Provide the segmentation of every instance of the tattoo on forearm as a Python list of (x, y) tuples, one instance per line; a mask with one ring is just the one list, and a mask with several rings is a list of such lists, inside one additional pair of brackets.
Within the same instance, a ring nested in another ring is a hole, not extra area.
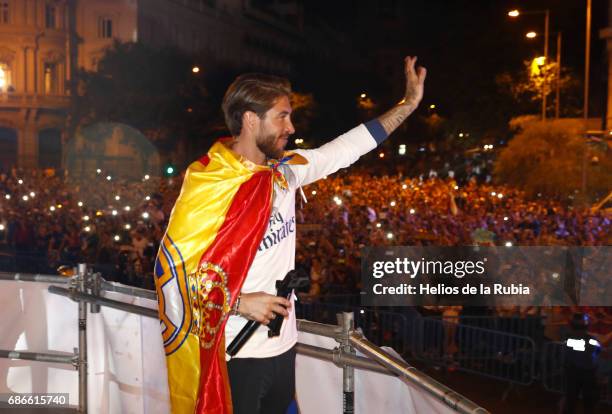
[(378, 118), (386, 133), (389, 135), (396, 129), (400, 126), (403, 121), (413, 112), (416, 106), (411, 104), (402, 102), (389, 110)]

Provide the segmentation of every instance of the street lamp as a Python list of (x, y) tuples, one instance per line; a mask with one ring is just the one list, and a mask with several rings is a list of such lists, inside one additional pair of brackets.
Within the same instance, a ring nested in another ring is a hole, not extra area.
[[(547, 60), (548, 56), (549, 25), (550, 15), (549, 9), (541, 11), (525, 11), (521, 12), (516, 9), (508, 12), (508, 16), (515, 18), (519, 17), (522, 14), (545, 14), (545, 20), (544, 24), (545, 28), (544, 33), (544, 56)], [(545, 86), (543, 83), (542, 90), (542, 120), (545, 121), (546, 119), (546, 99)]]
[(373, 100), (368, 96), (366, 92), (362, 92), (357, 100), (357, 104), (359, 108), (368, 111), (373, 109), (375, 105), (374, 104)]
[(198, 73), (200, 72), (200, 68), (197, 66), (193, 66), (192, 68), (192, 72), (194, 73)]
[[(559, 120), (560, 112), (560, 86), (561, 64), (562, 37), (562, 32), (553, 32), (553, 34), (556, 34), (557, 40), (556, 57), (555, 80), (555, 118)], [(537, 36), (537, 32), (528, 32), (525, 37), (532, 39)], [(541, 58), (536, 58), (537, 62), (536, 63), (541, 66), (544, 65), (545, 61), (544, 57), (539, 57)], [(541, 64), (539, 59), (543, 59), (542, 60)]]
[(589, 97), (589, 83), (590, 75), (589, 77), (590, 67), (590, 42), (592, 2), (591, 0), (587, 0), (586, 19), (586, 30), (585, 49), (585, 53), (584, 92), (583, 114), (585, 122), (588, 118), (588, 111), (589, 107), (588, 103)]

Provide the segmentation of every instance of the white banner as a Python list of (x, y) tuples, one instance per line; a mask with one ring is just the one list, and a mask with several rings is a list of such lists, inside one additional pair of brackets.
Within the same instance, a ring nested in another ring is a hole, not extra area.
[[(159, 325), (160, 321), (101, 306), (100, 313), (92, 314), (88, 306), (87, 334), (88, 348), (88, 411), (93, 414), (140, 414), (166, 414), (170, 412), (166, 376), (166, 367)], [(27, 282), (12, 282), (0, 281), (0, 301), (3, 305), (4, 313), (0, 319), (0, 349), (40, 352), (73, 352), (78, 345), (78, 305), (68, 298), (52, 294), (47, 291), (48, 284)], [(76, 407), (78, 403), (78, 374), (74, 367), (60, 364), (0, 359), (0, 393), (69, 393), (71, 406)], [(109, 292), (105, 297), (156, 309), (155, 301)]]
[[(419, 388), (407, 384), (395, 377), (364, 370), (355, 369), (354, 393), (356, 414), (385, 413), (400, 413), (404, 414), (419, 413), (444, 414), (454, 412), (451, 408)], [(298, 397), (298, 404), (301, 414), (342, 413), (343, 383), (342, 369), (338, 367), (333, 363), (298, 354), (296, 364), (296, 385)], [(328, 349), (332, 349), (340, 345), (333, 339), (300, 332), (298, 342)], [(384, 348), (398, 357), (392, 349)]]
[[(164, 356), (159, 324), (157, 320), (103, 307), (98, 314), (90, 314), (88, 305), (88, 411), (93, 414), (165, 414), (170, 412)], [(73, 352), (78, 345), (78, 305), (67, 298), (47, 292), (48, 284), (41, 283), (0, 281), (0, 300), (4, 312), (0, 320), (0, 349), (39, 352)], [(392, 413), (448, 413), (453, 411), (420, 389), (408, 385), (396, 378), (366, 371), (355, 370), (355, 410), (356, 414), (377, 412)], [(74, 367), (68, 365), (4, 359), (0, 357), (0, 393), (70, 393), (70, 406), (78, 406), (78, 375)], [(296, 362), (296, 382), (299, 406), (301, 414), (342, 413), (342, 370), (331, 363), (299, 355)], [(338, 345), (334, 340), (300, 333), (300, 342), (331, 349)], [(106, 297), (155, 309), (155, 301), (109, 292)]]

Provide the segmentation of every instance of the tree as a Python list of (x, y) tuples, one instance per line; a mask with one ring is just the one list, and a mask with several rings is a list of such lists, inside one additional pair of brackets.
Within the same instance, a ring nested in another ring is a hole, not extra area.
[(523, 119), (513, 122), (520, 130), (506, 147), (501, 151), (495, 164), (494, 175), (497, 181), (521, 188), (531, 197), (539, 193), (543, 196), (564, 199), (575, 194), (576, 190), (581, 191), (583, 167), (586, 168), (587, 186), (587, 197), (593, 198), (602, 193), (609, 191), (609, 173), (612, 169), (612, 161), (607, 149), (602, 150), (596, 146), (588, 144), (584, 136), (585, 129), (582, 121), (570, 119), (551, 120), (544, 122)]
[[(523, 113), (539, 112), (543, 93), (549, 98), (554, 95), (558, 76), (560, 92), (563, 104), (560, 107), (561, 116), (576, 116), (580, 110), (580, 106), (576, 104), (574, 97), (580, 90), (580, 80), (567, 68), (561, 68), (560, 74), (557, 75), (557, 62), (544, 63), (538, 57), (530, 61), (523, 61), (524, 69), (517, 74), (513, 75), (508, 72), (504, 72), (496, 77), (496, 82), (501, 91), (512, 99), (523, 109)], [(547, 112), (554, 109), (554, 99), (548, 99)]]
[(171, 151), (179, 140), (197, 137), (215, 117), (216, 113), (210, 104), (203, 77), (192, 72), (193, 62), (189, 56), (174, 48), (155, 49), (139, 43), (125, 43), (115, 42), (98, 63), (97, 71), (82, 71), (78, 74), (79, 82), (79, 92), (74, 100), (73, 121), (78, 128), (101, 122), (113, 122), (126, 124), (140, 131), (163, 152)]

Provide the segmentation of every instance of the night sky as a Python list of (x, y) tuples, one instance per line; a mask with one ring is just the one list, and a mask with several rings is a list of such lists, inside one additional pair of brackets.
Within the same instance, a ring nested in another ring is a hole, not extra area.
[[(495, 105), (495, 94), (499, 92), (494, 81), (496, 75), (502, 72), (516, 73), (522, 69), (523, 61), (543, 54), (544, 36), (532, 40), (526, 39), (523, 34), (531, 30), (544, 33), (544, 14), (524, 15), (516, 19), (509, 18), (506, 13), (515, 7), (521, 10), (550, 10), (549, 58), (554, 59), (556, 55), (556, 31), (563, 31), (562, 65), (569, 68), (582, 82), (584, 66), (586, 0), (543, 0), (521, 1), (493, 0), (421, 0), (407, 1), (393, 0), (371, 1), (359, 0), (319, 1), (305, 1), (306, 17), (325, 20), (353, 40), (352, 45), (366, 61), (374, 65), (389, 64), (401, 69), (401, 56), (407, 54), (419, 55), (419, 62), (429, 69), (424, 104), (435, 103), (443, 115), (480, 122), (479, 115), (483, 106)], [(591, 99), (590, 116), (601, 117), (605, 111), (607, 64), (605, 57), (605, 42), (599, 39), (599, 30), (607, 26), (608, 0), (593, 0), (591, 50)], [(389, 81), (400, 82), (401, 72), (389, 70)], [(388, 99), (396, 98), (391, 90), (379, 91)]]

